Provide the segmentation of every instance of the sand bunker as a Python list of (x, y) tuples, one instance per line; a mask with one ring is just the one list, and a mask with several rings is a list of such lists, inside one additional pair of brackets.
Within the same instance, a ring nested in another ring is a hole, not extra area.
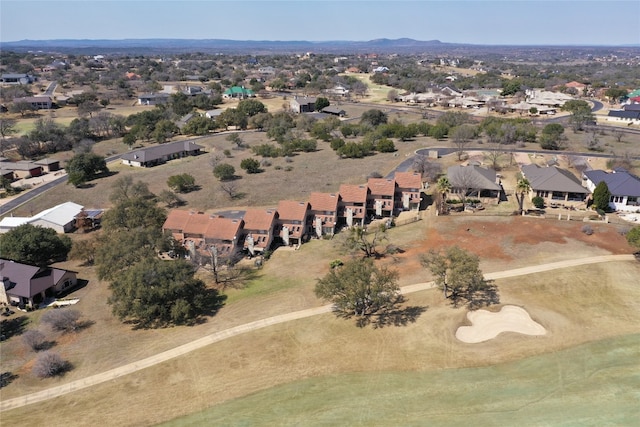
[(466, 343), (477, 343), (486, 341), (494, 338), (502, 332), (515, 332), (528, 335), (545, 335), (546, 331), (544, 327), (532, 320), (526, 310), (516, 306), (503, 306), (501, 311), (496, 313), (483, 310), (472, 311), (467, 313), (467, 317), (473, 326), (460, 326), (456, 332), (456, 338)]

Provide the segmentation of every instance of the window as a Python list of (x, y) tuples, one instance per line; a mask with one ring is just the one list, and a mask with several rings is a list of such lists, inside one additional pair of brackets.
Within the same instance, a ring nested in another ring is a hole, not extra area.
[(625, 204), (633, 206), (638, 206), (638, 197), (634, 197), (630, 196), (627, 199), (627, 203)]

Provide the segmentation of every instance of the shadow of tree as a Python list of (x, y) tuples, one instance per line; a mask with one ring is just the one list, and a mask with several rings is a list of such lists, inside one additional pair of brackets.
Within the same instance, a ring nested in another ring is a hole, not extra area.
[(11, 319), (7, 319), (3, 320), (0, 324), (0, 334), (3, 338), (5, 340), (17, 335), (19, 335), (23, 333), (28, 322), (27, 316), (23, 315)]
[(372, 322), (373, 328), (381, 328), (387, 326), (406, 326), (410, 323), (415, 323), (418, 317), (429, 308), (426, 306), (410, 306), (400, 309), (395, 309), (378, 315)]
[(6, 387), (7, 386), (12, 382), (18, 378), (18, 375), (16, 375), (11, 372), (2, 372), (0, 375), (0, 388)]
[(469, 309), (474, 310), (482, 307), (486, 307), (492, 305), (499, 304), (500, 300), (498, 288), (493, 281), (483, 280), (481, 283), (474, 287), (470, 287), (461, 291), (452, 290), (451, 294), (447, 297), (451, 300), (451, 304), (455, 307), (466, 304)]

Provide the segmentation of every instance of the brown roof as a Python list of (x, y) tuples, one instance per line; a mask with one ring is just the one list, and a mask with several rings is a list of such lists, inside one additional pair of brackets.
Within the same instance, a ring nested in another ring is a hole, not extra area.
[(240, 228), (242, 224), (242, 220), (219, 217), (208, 217), (207, 226), (206, 230), (204, 233), (205, 238), (221, 240), (233, 240), (239, 233)]
[(244, 228), (248, 230), (269, 230), (273, 224), (274, 219), (276, 218), (277, 212), (273, 209), (248, 209), (245, 214), (243, 219), (244, 221)]
[(309, 209), (309, 202), (302, 202), (286, 200), (279, 201), (278, 208), (277, 208), (280, 220), (286, 221), (289, 220), (293, 220), (304, 221), (306, 216)]
[(394, 178), (396, 182), (400, 188), (415, 188), (420, 189), (422, 185), (422, 178), (420, 174), (416, 172), (396, 172)]
[(312, 192), (310, 196), (310, 201), (311, 209), (315, 211), (329, 211), (336, 212), (337, 208), (339, 196), (332, 193), (328, 193)]
[(369, 178), (368, 182), (368, 186), (370, 190), (372, 195), (380, 195), (393, 196), (395, 192), (395, 182), (393, 179), (381, 178)]
[(367, 197), (368, 190), (367, 186), (363, 185), (341, 184), (339, 191), (340, 197), (342, 201), (347, 203), (352, 202), (365, 202)]
[(187, 224), (189, 217), (192, 213), (188, 211), (182, 210), (171, 210), (168, 214), (167, 218), (164, 223), (163, 229), (170, 230), (184, 230)]

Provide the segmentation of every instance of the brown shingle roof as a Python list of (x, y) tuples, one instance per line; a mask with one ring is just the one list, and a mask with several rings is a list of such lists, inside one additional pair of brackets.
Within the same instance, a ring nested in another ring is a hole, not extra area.
[(340, 197), (344, 203), (365, 202), (367, 197), (368, 190), (367, 186), (363, 185), (341, 184), (339, 191)]
[(395, 192), (395, 182), (393, 179), (381, 178), (369, 178), (368, 182), (368, 186), (370, 190), (372, 195), (393, 196)]
[(420, 173), (414, 172), (395, 172), (394, 178), (396, 182), (400, 188), (415, 188), (420, 189), (422, 185), (422, 178)]
[(286, 200), (281, 200), (278, 205), (278, 212), (280, 220), (284, 221), (291, 220), (304, 221), (306, 216), (309, 209), (309, 202), (302, 202)]
[(247, 230), (269, 230), (271, 227), (275, 218), (276, 218), (277, 212), (273, 209), (248, 209), (244, 216), (244, 228)]
[(339, 198), (337, 194), (328, 193), (312, 192), (310, 196), (310, 201), (311, 209), (315, 211), (327, 211), (336, 212)]

